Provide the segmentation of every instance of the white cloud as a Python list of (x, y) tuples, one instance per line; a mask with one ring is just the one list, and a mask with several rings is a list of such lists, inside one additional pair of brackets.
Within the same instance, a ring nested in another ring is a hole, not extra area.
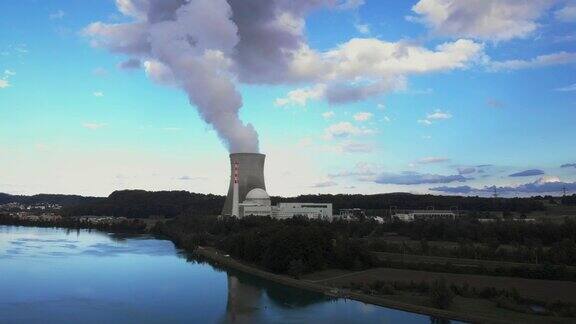
[(35, 149), (42, 152), (45, 152), (50, 150), (50, 147), (47, 145), (43, 143), (38, 143), (36, 144), (35, 145)]
[(424, 125), (430, 125), (437, 121), (451, 119), (452, 115), (448, 112), (444, 112), (440, 110), (436, 110), (435, 112), (427, 114), (426, 118), (417, 121), (420, 123)]
[(186, 176), (181, 176), (176, 178), (177, 180), (184, 181), (190, 181), (205, 180), (208, 178), (204, 177), (192, 177), (185, 175)]
[(501, 108), (505, 107), (505, 104), (501, 101), (494, 98), (489, 98), (486, 103), (487, 103), (488, 106), (492, 108)]
[(557, 193), (561, 193), (565, 189), (571, 192), (576, 191), (576, 182), (564, 182), (559, 177), (553, 176), (545, 176), (535, 181), (517, 185), (510, 185), (499, 187), (492, 186), (481, 188), (474, 188), (469, 186), (449, 187), (444, 186), (435, 188), (430, 188), (430, 190), (450, 193), (475, 195), (482, 194), (487, 195), (492, 194), (495, 190), (500, 194), (509, 196), (514, 195), (531, 196), (536, 194)]
[(280, 107), (289, 106), (306, 106), (309, 100), (317, 100), (323, 97), (326, 89), (326, 86), (322, 84), (319, 84), (313, 87), (296, 89), (288, 92), (287, 96), (283, 98), (279, 98), (275, 100), (275, 105)]
[(97, 130), (107, 126), (108, 125), (104, 123), (100, 123), (88, 122), (82, 124), (82, 127), (86, 128), (90, 130)]
[(108, 71), (104, 68), (100, 67), (96, 67), (92, 72), (94, 75), (99, 76), (104, 76), (108, 74)]
[(436, 34), (453, 37), (462, 37), (498, 41), (527, 37), (539, 27), (538, 21), (556, 1), (552, 0), (468, 0), (464, 1), (458, 0), (420, 0), (412, 9), (418, 16), (409, 18), (409, 20), (424, 23)]
[(569, 92), (576, 91), (576, 83), (568, 86), (555, 89), (556, 91)]
[(563, 35), (558, 35), (553, 37), (553, 42), (557, 43), (572, 42), (576, 41), (576, 34), (567, 34)]
[(441, 157), (425, 157), (427, 158), (423, 158), (417, 161), (418, 164), (430, 164), (443, 163), (451, 160), (449, 158)]
[(325, 129), (324, 139), (329, 140), (335, 138), (344, 138), (356, 135), (366, 135), (373, 134), (374, 130), (366, 128), (360, 128), (353, 125), (349, 122), (339, 122), (341, 123), (334, 124), (330, 126)]
[(441, 120), (448, 119), (452, 118), (452, 115), (450, 113), (439, 111), (441, 110), (436, 110), (435, 112), (427, 115), (426, 119), (431, 120)]
[(564, 51), (560, 52), (538, 56), (534, 58), (526, 60), (522, 60), (518, 59), (502, 61), (496, 61), (488, 62), (488, 66), (490, 70), (494, 71), (509, 70), (514, 70), (532, 68), (542, 67), (565, 64), (576, 63), (576, 52), (567, 52)]
[(0, 79), (0, 89), (6, 88), (11, 86), (8, 80)]
[(13, 76), (17, 75), (16, 74), (16, 73), (10, 70), (6, 69), (4, 72), (4, 75), (8, 77)]
[(362, 34), (370, 34), (370, 26), (367, 24), (355, 24), (354, 26), (357, 31)]
[(331, 178), (346, 177), (360, 177), (365, 180), (368, 177), (374, 176), (378, 173), (376, 172), (377, 167), (368, 163), (364, 162), (358, 162), (353, 169), (349, 170), (342, 171), (334, 173), (327, 175)]
[(63, 10), (59, 10), (55, 12), (50, 14), (49, 17), (51, 20), (58, 19), (62, 19), (66, 15), (64, 11)]
[(373, 114), (369, 112), (360, 112), (356, 114), (353, 117), (356, 121), (363, 122), (370, 120), (373, 116)]
[(425, 73), (455, 69), (464, 68), (483, 51), (483, 45), (469, 40), (460, 39), (454, 42), (448, 42), (439, 45), (433, 50), (402, 41), (398, 42), (388, 42), (373, 38), (354, 38), (332, 50), (322, 53), (317, 53), (309, 49), (304, 48), (299, 51), (295, 60), (294, 73), (315, 79), (336, 80), (354, 80), (358, 78), (381, 78), (408, 74)]
[(341, 151), (345, 153), (369, 153), (373, 151), (375, 147), (371, 144), (352, 141), (347, 141), (343, 143), (340, 146)]
[(329, 180), (329, 181), (320, 182), (313, 185), (311, 186), (314, 188), (321, 188), (332, 187), (337, 185), (339, 184), (333, 181)]
[(364, 5), (365, 1), (366, 0), (343, 0), (337, 7), (338, 9), (345, 10), (354, 9)]
[(325, 119), (330, 119), (334, 117), (335, 115), (334, 111), (330, 111), (322, 113), (322, 117)]
[(306, 137), (301, 139), (296, 143), (296, 145), (297, 147), (302, 148), (310, 147), (314, 144), (312, 139), (308, 137)]
[(449, 175), (427, 174), (418, 173), (418, 172), (405, 171), (400, 173), (396, 173), (384, 172), (378, 175), (373, 181), (377, 183), (384, 184), (410, 185), (429, 184), (441, 183), (462, 182), (469, 180), (469, 179), (461, 175)]
[[(295, 57), (290, 70), (291, 78), (296, 81), (318, 82), (323, 91), (313, 91), (309, 88), (295, 90), (291, 95), (297, 99), (303, 98), (326, 99), (331, 103), (343, 103), (361, 100), (393, 91), (404, 90), (406, 86), (406, 76), (413, 74), (421, 74), (458, 69), (465, 69), (484, 56), (483, 51), (483, 45), (472, 41), (463, 39), (438, 45), (432, 50), (406, 42), (388, 42), (373, 38), (354, 38), (334, 49), (324, 52), (317, 52), (305, 46), (294, 53)], [(298, 100), (290, 100), (290, 93), (287, 98), (280, 99), (277, 104), (284, 105)]]
[(97, 92), (93, 92), (93, 96), (98, 97), (103, 97), (104, 95), (104, 93), (100, 91), (95, 91)]
[(556, 19), (563, 22), (576, 22), (576, 4), (572, 3), (558, 10), (554, 13)]

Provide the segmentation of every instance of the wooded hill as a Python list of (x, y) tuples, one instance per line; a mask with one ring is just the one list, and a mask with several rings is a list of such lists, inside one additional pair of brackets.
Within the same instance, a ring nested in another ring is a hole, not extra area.
[(45, 194), (40, 194), (31, 196), (17, 195), (13, 195), (2, 193), (0, 193), (0, 204), (13, 203), (19, 203), (27, 205), (46, 204), (57, 204), (65, 207), (70, 206), (74, 206), (83, 204), (94, 203), (105, 200), (105, 198), (101, 197), (86, 197), (78, 195)]
[[(544, 199), (540, 197), (530, 198), (500, 198), (496, 200), (491, 198), (423, 195), (416, 195), (404, 193), (391, 193), (389, 194), (361, 195), (304, 195), (290, 198), (280, 197), (272, 197), (273, 204), (280, 202), (303, 202), (332, 203), (336, 214), (340, 209), (351, 208), (359, 208), (376, 211), (386, 211), (393, 207), (400, 209), (425, 209), (431, 206), (437, 209), (445, 209), (456, 208), (460, 210), (477, 211), (489, 211), (493, 210), (524, 213), (545, 210)], [(220, 213), (225, 200), (225, 196), (206, 194), (192, 193), (185, 191), (167, 191), (151, 192), (140, 190), (126, 190), (114, 192), (107, 198), (76, 205), (64, 209), (64, 215), (101, 215), (135, 217), (142, 217), (157, 216), (172, 217), (185, 213), (199, 215), (216, 215)]]

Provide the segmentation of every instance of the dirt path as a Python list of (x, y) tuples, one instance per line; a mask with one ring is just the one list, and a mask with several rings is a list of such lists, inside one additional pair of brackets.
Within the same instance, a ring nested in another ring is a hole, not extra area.
[[(200, 247), (194, 252), (219, 264), (275, 282), (289, 286), (325, 294), (325, 295), (334, 297), (334, 288), (329, 286), (304, 280), (299, 280), (286, 276), (271, 273), (246, 264), (232, 258), (226, 254), (220, 252), (214, 248), (204, 247)], [(409, 312), (472, 323), (509, 323), (496, 317), (490, 317), (459, 313), (446, 310), (442, 310), (424, 306), (405, 303), (377, 296), (372, 296), (358, 293), (350, 292), (343, 294), (342, 291), (338, 291), (337, 297), (352, 299), (366, 303), (372, 304), (388, 308), (392, 308)], [(360, 273), (352, 273), (349, 275), (357, 275)], [(345, 278), (347, 275), (337, 276)], [(368, 273), (372, 270), (362, 271)]]

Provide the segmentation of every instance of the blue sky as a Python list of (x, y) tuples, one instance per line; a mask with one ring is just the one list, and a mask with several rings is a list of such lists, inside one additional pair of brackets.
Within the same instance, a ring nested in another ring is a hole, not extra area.
[[(288, 64), (301, 67), (300, 71), (278, 70), (272, 78), (236, 71), (243, 63), (224, 47), (217, 49), (230, 58), (234, 67), (224, 70), (242, 97), (241, 122), (252, 124), (258, 135), (260, 151), (267, 154), (266, 179), (270, 195), (295, 195), (303, 193), (374, 193), (404, 191), (417, 193), (489, 195), (496, 185), (503, 195), (558, 194), (562, 187), (576, 192), (576, 156), (574, 148), (576, 113), (576, 7), (572, 1), (472, 1), (463, 9), (460, 1), (444, 0), (401, 1), (328, 1), (296, 14), (278, 4), (276, 9), (291, 13), (289, 22), (301, 26), (288, 31), (298, 42), (298, 50), (307, 49), (317, 62), (306, 66), (295, 58)], [(229, 179), (228, 150), (234, 141), (216, 131), (187, 99), (196, 89), (185, 88), (179, 83), (158, 82), (158, 77), (146, 62), (169, 64), (153, 54), (114, 51), (114, 40), (100, 28), (89, 28), (95, 21), (105, 25), (132, 24), (142, 18), (136, 9), (120, 9), (134, 0), (39, 1), (11, 0), (0, 2), (3, 18), (0, 22), (0, 192), (29, 194), (40, 193), (74, 193), (104, 196), (117, 189), (180, 190), (224, 194)], [(142, 61), (139, 69), (124, 69), (118, 66), (130, 57)], [(213, 21), (196, 28), (210, 30), (221, 23)], [(223, 15), (224, 26), (241, 26)], [(238, 46), (244, 39), (242, 34), (232, 45)], [(316, 73), (315, 66), (325, 69)], [(258, 57), (260, 63), (269, 58)]]

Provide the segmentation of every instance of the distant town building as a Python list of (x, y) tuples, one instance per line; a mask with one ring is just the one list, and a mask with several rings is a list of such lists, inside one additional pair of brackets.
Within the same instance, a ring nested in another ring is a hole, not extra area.
[(357, 208), (354, 208), (350, 209), (341, 209), (339, 214), (334, 217), (341, 220), (350, 221), (355, 221), (364, 220), (366, 217), (366, 213), (364, 209)]
[(32, 205), (26, 205), (18, 203), (13, 202), (0, 205), (0, 211), (42, 211), (58, 210), (63, 207), (57, 204), (44, 203)]
[(392, 219), (395, 220), (405, 222), (409, 222), (417, 220), (427, 220), (450, 219), (456, 219), (456, 213), (452, 211), (448, 210), (414, 210), (410, 211), (401, 213), (396, 213), (392, 215)]
[(536, 222), (537, 220), (533, 218), (509, 218), (505, 219), (487, 218), (480, 218), (477, 220), (481, 223), (487, 223), (499, 221), (504, 221), (523, 222)]

